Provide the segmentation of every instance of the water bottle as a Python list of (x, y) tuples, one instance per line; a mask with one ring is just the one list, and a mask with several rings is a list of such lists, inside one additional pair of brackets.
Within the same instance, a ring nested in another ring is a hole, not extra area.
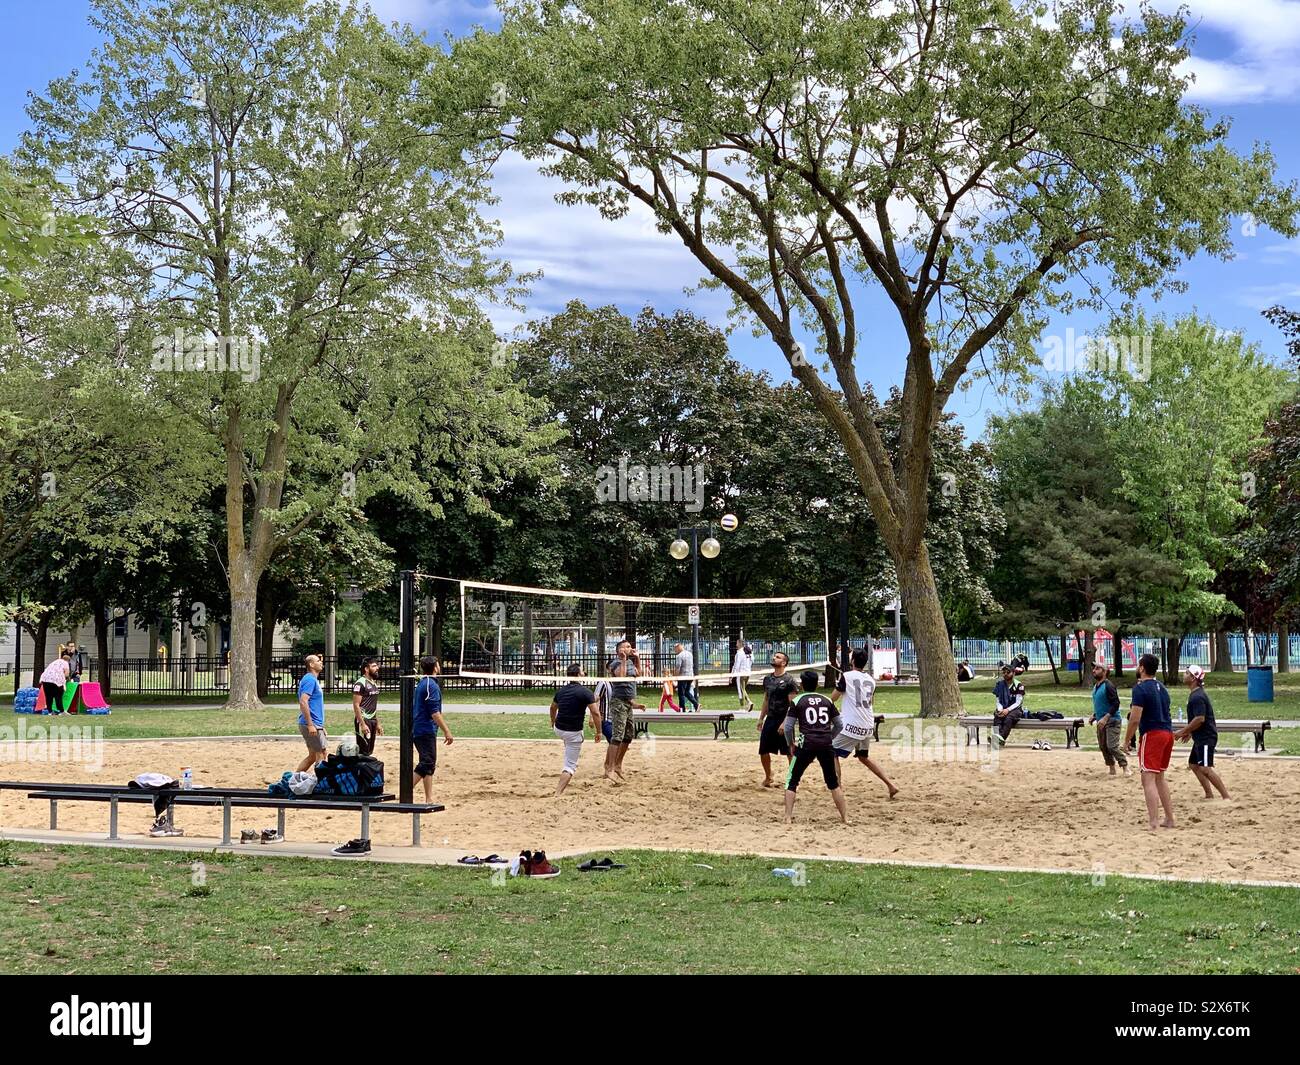
[(798, 870), (791, 868), (774, 868), (772, 871), (775, 876), (795, 879), (798, 874)]
[(181, 784), (182, 790), (192, 790), (193, 784), (193, 775), (191, 766), (182, 768), (182, 779)]

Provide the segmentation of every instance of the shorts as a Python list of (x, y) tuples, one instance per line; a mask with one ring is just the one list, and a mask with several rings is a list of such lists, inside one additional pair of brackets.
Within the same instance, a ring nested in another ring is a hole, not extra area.
[(1217, 744), (1217, 739), (1211, 742), (1198, 742), (1194, 741), (1189, 758), (1188, 764), (1192, 766), (1199, 766), (1207, 768), (1213, 768), (1215, 751)]
[(806, 768), (814, 761), (820, 765), (826, 787), (833, 791), (840, 786), (835, 756), (830, 746), (810, 750), (804, 747), (796, 747), (794, 759), (790, 766), (787, 778), (786, 791), (795, 792)]
[(354, 720), (354, 730), (357, 740), (359, 753), (367, 756), (373, 754), (375, 744), (378, 731), (378, 722), (376, 718), (363, 719), (360, 723)]
[(308, 732), (308, 726), (300, 723), (299, 730), (306, 743), (309, 753), (325, 753), (328, 743), (328, 738), (324, 726), (318, 726), (313, 734)]
[[(764, 720), (764, 727), (760, 730), (759, 745), (759, 755), (770, 755), (777, 754), (786, 756), (790, 754), (783, 728), (783, 719), (779, 720), (770, 716)], [(770, 721), (776, 721), (776, 723), (769, 725)]]
[(864, 759), (869, 757), (870, 739), (862, 739), (857, 741), (851, 740), (843, 744), (836, 742), (832, 746), (836, 758), (846, 758), (852, 755)]
[(414, 771), (415, 775), (422, 777), (428, 777), (433, 775), (436, 769), (437, 753), (437, 733), (413, 737), (413, 743), (419, 756), (419, 760)]
[(1138, 760), (1142, 772), (1164, 773), (1169, 767), (1173, 744), (1173, 732), (1161, 730), (1148, 732), (1139, 737)]
[(582, 729), (572, 731), (553, 728), (555, 735), (561, 739), (564, 745), (563, 772), (571, 776), (576, 774), (582, 745), (584, 741), (584, 733)]
[(610, 701), (611, 731), (609, 742), (613, 744), (630, 744), (634, 736), (633, 710), (631, 700), (613, 696)]

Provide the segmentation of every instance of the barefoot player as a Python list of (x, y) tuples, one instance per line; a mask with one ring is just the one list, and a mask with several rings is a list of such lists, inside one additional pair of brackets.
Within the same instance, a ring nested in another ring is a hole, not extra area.
[(1213, 786), (1225, 800), (1231, 798), (1214, 766), (1214, 756), (1217, 743), (1217, 731), (1214, 713), (1210, 700), (1204, 689), (1205, 670), (1199, 665), (1193, 664), (1187, 668), (1184, 674), (1184, 682), (1190, 691), (1187, 707), (1188, 724), (1176, 734), (1176, 739), (1183, 740), (1190, 738), (1194, 744), (1188, 761), (1192, 771), (1203, 788), (1205, 799), (1214, 799)]
[(784, 725), (791, 701), (798, 693), (799, 685), (787, 671), (788, 655), (778, 650), (771, 658), (772, 672), (763, 679), (764, 695), (758, 720), (760, 760), (765, 774), (763, 787), (775, 787), (771, 763), (772, 755), (781, 755), (787, 757), (787, 771), (792, 756), (784, 734)]
[[(848, 824), (846, 803), (839, 779), (832, 743), (842, 730), (842, 720), (834, 702), (816, 691), (818, 676), (814, 670), (805, 670), (801, 675), (802, 692), (790, 707), (784, 726), (788, 745), (795, 754), (789, 770), (784, 798), (786, 824), (792, 823), (797, 788), (805, 770), (814, 761), (818, 762), (827, 788), (830, 792), (842, 822)], [(796, 723), (800, 742), (795, 743)]]
[(843, 730), (836, 738), (833, 745), (837, 760), (837, 771), (842, 780), (841, 760), (853, 755), (887, 787), (889, 800), (894, 799), (899, 790), (869, 756), (869, 747), (875, 726), (873, 699), (875, 680), (866, 669), (869, 658), (866, 648), (859, 648), (851, 653), (851, 669), (841, 675), (831, 699), (837, 703), (843, 700), (841, 711)]
[[(1172, 804), (1165, 773), (1169, 766), (1173, 742), (1169, 693), (1155, 677), (1160, 662), (1154, 654), (1146, 653), (1140, 657), (1138, 665), (1138, 682), (1131, 691), (1131, 706), (1125, 740), (1126, 749), (1136, 729), (1139, 734), (1138, 758), (1150, 829), (1175, 827)], [(1163, 822), (1157, 819), (1162, 806), (1164, 814)]]

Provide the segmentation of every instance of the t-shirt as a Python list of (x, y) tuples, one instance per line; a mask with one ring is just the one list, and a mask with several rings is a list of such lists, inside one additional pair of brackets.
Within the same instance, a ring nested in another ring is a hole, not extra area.
[(792, 716), (797, 722), (803, 749), (814, 750), (829, 748), (836, 731), (835, 725), (841, 715), (835, 705), (827, 696), (814, 692), (802, 692), (788, 711), (787, 720)]
[(433, 676), (425, 676), (419, 682), (416, 689), (413, 716), (412, 737), (420, 737), (437, 734), (438, 730), (434, 715), (441, 712), (441, 694), (440, 687)]
[(1000, 708), (1006, 710), (1011, 709), (1019, 704), (1019, 708), (1023, 710), (1023, 703), (1025, 691), (1024, 685), (1013, 679), (1010, 683), (1001, 679), (994, 688), (994, 693)]
[(583, 729), (589, 706), (597, 701), (596, 695), (579, 681), (573, 681), (564, 685), (557, 690), (553, 700), (558, 706), (555, 722), (555, 728), (565, 731), (579, 731)]
[(1189, 722), (1202, 715), (1205, 719), (1200, 727), (1191, 734), (1193, 741), (1199, 743), (1208, 743), (1212, 744), (1217, 742), (1217, 731), (1215, 715), (1208, 695), (1203, 689), (1199, 688), (1192, 692), (1188, 699), (1187, 714)]
[[(297, 693), (300, 699), (304, 694), (308, 696), (308, 706), (312, 724), (319, 729), (324, 727), (324, 714), (323, 691), (316, 675), (309, 671), (301, 679), (298, 686)], [(300, 711), (298, 722), (302, 727), (308, 723)]]
[(39, 683), (43, 684), (47, 683), (54, 684), (61, 688), (65, 686), (70, 670), (69, 664), (60, 657), (48, 664), (39, 679)]
[(851, 670), (842, 674), (835, 688), (845, 695), (840, 705), (845, 735), (855, 742), (871, 738), (874, 730), (873, 694), (876, 682), (869, 672)]
[(692, 677), (694, 673), (693, 653), (690, 649), (685, 649), (676, 655), (675, 661), (675, 665), (678, 677)]
[(798, 682), (787, 672), (780, 676), (769, 674), (763, 678), (763, 687), (767, 697), (767, 715), (764, 721), (764, 728), (781, 728), (788, 713), (791, 699), (799, 692)]
[[(637, 690), (635, 682), (625, 681), (620, 677), (614, 677), (611, 681), (612, 693), (613, 697), (630, 701), (636, 698)], [(626, 669), (624, 676), (633, 678), (639, 675), (636, 665), (629, 657), (626, 661)], [(619, 664), (621, 660), (616, 656), (608, 662), (607, 670), (612, 676), (614, 670)]]
[(1119, 721), (1119, 698), (1117, 690), (1112, 680), (1106, 679), (1095, 684), (1092, 693), (1093, 710), (1092, 721), (1098, 722), (1109, 713), (1114, 721)]
[(1141, 735), (1154, 731), (1173, 731), (1170, 713), (1170, 697), (1168, 691), (1157, 679), (1144, 679), (1134, 686), (1131, 693), (1131, 706), (1142, 708), (1142, 712), (1139, 723), (1139, 731)]
[(379, 687), (371, 682), (369, 678), (362, 676), (354, 684), (352, 693), (361, 695), (360, 706), (361, 715), (364, 720), (373, 720), (377, 712), (377, 703), (380, 692)]

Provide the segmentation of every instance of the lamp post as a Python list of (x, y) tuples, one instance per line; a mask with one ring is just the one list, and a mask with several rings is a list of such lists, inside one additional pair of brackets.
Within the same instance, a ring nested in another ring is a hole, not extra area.
[[(720, 543), (712, 534), (712, 527), (679, 527), (677, 537), (669, 547), (669, 552), (674, 559), (682, 561), (689, 555), (692, 559), (692, 598), (697, 601), (693, 604), (696, 619), (692, 624), (692, 655), (696, 677), (700, 672), (698, 607), (699, 591), (699, 558), (701, 554), (708, 559), (716, 558), (720, 552)], [(700, 540), (700, 533), (708, 533), (704, 541)], [(696, 684), (696, 698), (698, 701), (698, 680)], [(688, 534), (690, 538), (689, 543), (685, 538)]]

